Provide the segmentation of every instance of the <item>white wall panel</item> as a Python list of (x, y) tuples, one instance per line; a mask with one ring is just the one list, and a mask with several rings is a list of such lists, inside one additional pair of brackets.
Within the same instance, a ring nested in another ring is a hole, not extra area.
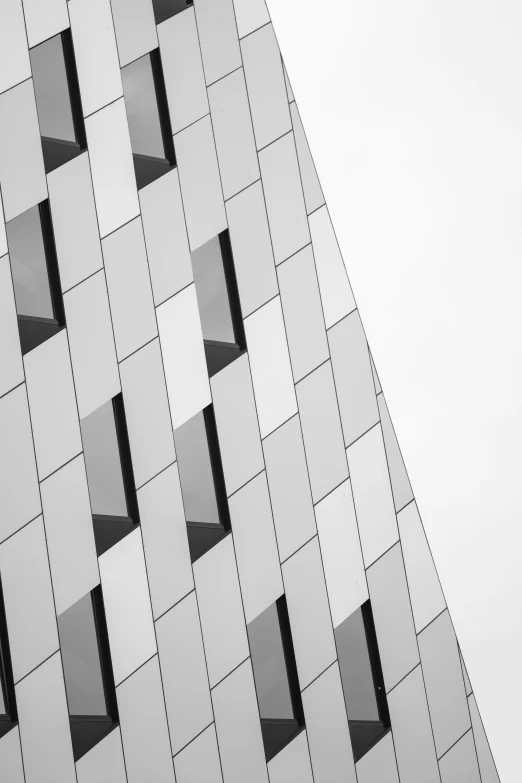
[(67, 0), (33, 0), (23, 0), (23, 4), (29, 47), (32, 47), (62, 31), (69, 27), (69, 17), (67, 7)]
[(141, 533), (139, 527), (121, 540), (99, 558), (99, 564), (115, 684), (120, 683), (152, 656), (156, 653), (156, 643), (142, 542)]
[(101, 237), (105, 236), (133, 218), (139, 213), (139, 207), (130, 138), (124, 101), (123, 97), (88, 118), (85, 123), (91, 164), (93, 185)]
[(468, 698), (474, 736), (482, 782), (483, 783), (500, 783), (499, 777), (480, 715), (474, 695)]
[(211, 84), (241, 66), (241, 56), (236, 25), (233, 0), (198, 0), (195, 5), (197, 22), (206, 81), (207, 84)]
[(413, 493), (397, 439), (390, 417), (385, 399), (383, 394), (379, 394), (377, 398), (386, 453), (389, 467), (390, 477), (395, 505), (396, 510), (399, 511), (413, 499)]
[[(218, 158), (223, 186), (224, 198), (227, 199), (254, 182), (260, 175), (243, 69), (239, 68), (210, 87), (208, 91)], [(215, 5), (217, 0), (210, 0)], [(197, 7), (199, 14), (200, 2)]]
[(215, 727), (211, 725), (174, 758), (177, 783), (223, 783)]
[(100, 271), (69, 291), (64, 297), (68, 334), (80, 419), (84, 418), (120, 392), (120, 383), (104, 272)]
[(206, 364), (203, 341), (195, 288), (193, 284), (157, 307), (157, 319), (173, 428), (175, 430), (211, 402), (210, 388)]
[(356, 764), (357, 777), (358, 783), (399, 783), (399, 780), (393, 742), (392, 732), (390, 731), (371, 748)]
[(177, 753), (209, 725), (213, 720), (213, 716), (203, 643), (195, 593), (193, 592), (162, 616), (156, 623), (156, 628), (161, 671), (173, 754)]
[(9, 259), (7, 255), (0, 259), (0, 332), (2, 336), (0, 343), (0, 364), (2, 371), (0, 378), (0, 397), (23, 381), (24, 371), (20, 343), (12, 278)]
[[(296, 103), (293, 101), (290, 105), (290, 109), (298, 158), (302, 181), (305, 201), (308, 214), (314, 211), (324, 204), (324, 198), (315, 166), (308, 143)], [(290, 83), (287, 80), (287, 89)]]
[(347, 480), (318, 503), (315, 508), (318, 532), (334, 629), (368, 599), (368, 590), (361, 550), (350, 481)]
[(140, 190), (139, 197), (154, 299), (157, 306), (193, 281), (193, 273), (180, 189), (178, 170), (174, 169)]
[(269, 13), (266, 4), (265, 0), (234, 0), (234, 4), (238, 29), (238, 33), (240, 38), (252, 32), (270, 21)]
[(238, 569), (247, 625), (280, 597), (284, 591), (266, 476), (263, 472), (235, 493), (229, 500), (229, 504)]
[(113, 18), (120, 64), (123, 67), (154, 49), (158, 46), (157, 30), (154, 17), (152, 0), (111, 0)]
[(120, 728), (117, 727), (77, 761), (76, 767), (78, 783), (127, 783)]
[(41, 483), (42, 503), (56, 609), (58, 616), (94, 588), (99, 582), (99, 575), (86, 473), (83, 455), (79, 455)]
[(16, 726), (0, 739), (0, 768), (6, 780), (10, 783), (25, 783), (23, 764), (21, 752), (19, 728), (20, 727)]
[(57, 168), (48, 175), (49, 198), (52, 215), (54, 236), (59, 266), (62, 291), (66, 291), (103, 267), (103, 262), (91, 176), (88, 153), (84, 153)]
[(256, 400), (261, 436), (265, 437), (277, 427), (297, 412), (297, 406), (280, 299), (276, 297), (244, 320), (254, 392)]
[(0, 93), (5, 91), (22, 81), (30, 77), (31, 71), (26, 34), (24, 23), (24, 13), (21, 0), (3, 0), (2, 9), (2, 24), (0, 28)]
[(184, 207), (191, 250), (196, 249), (214, 237), (226, 228), (226, 216), (210, 115), (188, 127), (174, 137)]
[(306, 731), (303, 731), (294, 739), (273, 758), (268, 764), (270, 783), (313, 783), (313, 779)]
[(2, 193), (4, 216), (7, 222), (47, 198), (47, 189), (34, 91), (32, 79), (28, 79), (21, 84), (0, 95), (0, 181)]
[(279, 48), (272, 25), (268, 24), (240, 42), (252, 115), (257, 148), (261, 149), (289, 131), (292, 126), (286, 91), (282, 62)]
[(398, 539), (398, 532), (381, 429), (378, 424), (349, 447), (347, 453), (348, 461), (364, 559), (367, 567), (395, 543)]
[(470, 729), (439, 761), (439, 765), (442, 783), (481, 783), (481, 779), (473, 735), (473, 733)]
[(243, 661), (249, 654), (249, 650), (233, 544), (231, 536), (227, 536), (194, 563), (194, 575), (207, 661), (210, 686), (213, 687)]

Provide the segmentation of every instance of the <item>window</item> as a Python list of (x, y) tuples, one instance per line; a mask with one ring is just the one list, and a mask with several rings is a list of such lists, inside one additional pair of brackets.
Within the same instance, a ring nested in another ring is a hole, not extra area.
[(285, 596), (282, 596), (247, 626), (254, 677), (258, 701), (264, 747), (267, 763), (300, 732), (304, 726), (304, 716), (291, 635)]
[(168, 171), (175, 163), (173, 139), (159, 50), (157, 49), (122, 68), (123, 87), (133, 155), (136, 179), (138, 188), (142, 188)]
[(363, 606), (351, 615), (335, 629), (335, 633), (341, 676), (354, 756), (357, 762), (390, 728), (390, 720), (370, 601), (367, 601)]
[(193, 4), (193, 0), (153, 0), (153, 4), (156, 24), (159, 24), (167, 19), (184, 10)]
[(97, 587), (78, 601), (58, 617), (58, 626), (63, 664), (74, 757), (75, 761), (87, 752), (113, 729), (118, 724), (118, 712), (105, 618), (101, 587)]
[(235, 359), (246, 349), (246, 343), (229, 234), (226, 230), (206, 243), (191, 254), (194, 277), (205, 348), (208, 371), (211, 376)]
[(31, 49), (30, 55), (36, 101), (39, 120), (45, 168), (47, 173), (80, 154), (86, 147), (85, 131), (72, 40), (70, 30), (66, 30)]
[(17, 722), (17, 715), (14, 684), (11, 663), (7, 625), (4, 606), (2, 589), (0, 581), (0, 737), (7, 733)]
[(49, 204), (46, 200), (6, 223), (6, 229), (15, 296), (22, 353), (25, 354), (58, 332), (65, 324), (65, 319)]
[(212, 406), (208, 406), (174, 431), (175, 443), (181, 487), (188, 533), (190, 551), (192, 563), (226, 535), (230, 527), (229, 514), (215, 421)]
[(94, 528), (97, 553), (100, 555), (129, 533), (139, 521), (137, 501), (122, 396), (120, 394), (100, 407), (81, 421), (81, 429)]

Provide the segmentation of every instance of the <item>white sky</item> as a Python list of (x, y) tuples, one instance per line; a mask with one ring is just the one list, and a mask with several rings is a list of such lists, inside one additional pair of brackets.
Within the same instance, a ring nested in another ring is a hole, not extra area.
[(522, 388), (521, 338), (522, 258), (522, 4), (515, 0), (267, 0), (382, 383), (498, 767), (502, 783), (521, 783), (519, 706), (522, 699), (520, 671), (522, 664), (521, 472)]

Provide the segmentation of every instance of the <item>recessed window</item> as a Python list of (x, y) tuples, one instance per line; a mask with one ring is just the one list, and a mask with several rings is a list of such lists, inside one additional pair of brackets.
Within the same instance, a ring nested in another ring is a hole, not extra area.
[(283, 596), (247, 626), (255, 684), (256, 688), (266, 760), (269, 761), (304, 728), (304, 716), (291, 636), (285, 597)]
[(390, 720), (371, 607), (369, 600), (335, 629), (335, 633), (341, 676), (354, 756), (356, 762), (390, 729)]
[(193, 5), (193, 0), (153, 0), (153, 5), (156, 24), (159, 24), (167, 19), (184, 10), (188, 7)]
[(25, 354), (58, 332), (65, 325), (65, 320), (49, 204), (45, 201), (23, 213), (6, 224), (8, 246), (14, 289), (22, 353)]
[(228, 229), (207, 242), (191, 254), (192, 264), (205, 348), (208, 371), (211, 376), (235, 359), (246, 349), (246, 342)]
[(86, 146), (86, 142), (79, 89), (72, 40), (69, 29), (47, 40), (30, 50), (30, 56), (46, 173), (49, 172), (78, 155)]
[(81, 429), (97, 552), (99, 556), (131, 531), (139, 521), (137, 504), (122, 396), (119, 395), (100, 407), (81, 421)]
[(82, 598), (58, 617), (58, 624), (72, 739), (74, 758), (78, 760), (113, 729), (117, 725), (118, 717), (116, 698), (103, 604), (101, 588), (97, 588)]
[(173, 140), (159, 50), (155, 50), (124, 67), (121, 72), (133, 155), (136, 179), (138, 188), (142, 188), (168, 171), (175, 163)]
[(212, 406), (208, 406), (174, 431), (176, 452), (192, 562), (196, 560), (226, 535), (230, 528), (229, 515), (215, 422)]
[(17, 722), (17, 715), (13, 677), (12, 671), (7, 627), (1, 583), (0, 584), (0, 737), (7, 733)]

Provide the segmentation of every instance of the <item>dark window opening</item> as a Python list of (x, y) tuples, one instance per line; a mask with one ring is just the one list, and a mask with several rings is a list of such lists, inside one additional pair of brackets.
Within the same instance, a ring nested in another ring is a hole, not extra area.
[(125, 66), (121, 71), (136, 179), (138, 188), (144, 187), (171, 169), (176, 163), (171, 126), (159, 48)]
[(119, 723), (114, 680), (105, 617), (101, 587), (99, 586), (82, 598), (58, 617), (58, 626), (64, 673), (74, 757), (75, 762), (108, 734)]
[(209, 406), (174, 431), (175, 444), (187, 527), (191, 559), (193, 563), (226, 535), (230, 529), (230, 520), (213, 407)]
[(233, 361), (247, 349), (229, 233), (227, 229), (191, 253), (191, 257), (205, 348), (206, 358), (209, 375), (213, 375)]
[(81, 429), (96, 545), (98, 557), (135, 528), (139, 521), (138, 507), (122, 395), (120, 394), (100, 407), (81, 421)]
[(266, 760), (268, 762), (290, 742), (304, 727), (304, 716), (285, 596), (282, 596), (247, 626), (255, 684), (257, 695)]
[(48, 173), (80, 154), (86, 147), (86, 137), (72, 39), (70, 30), (67, 30), (30, 49), (30, 55), (36, 101), (39, 120), (45, 169)]
[(178, 13), (193, 5), (193, 0), (153, 0), (153, 5), (156, 24), (159, 24)]
[(47, 199), (6, 223), (7, 240), (13, 280), (19, 331), (22, 353), (25, 354), (58, 332), (65, 324), (65, 318), (49, 203)]
[(335, 634), (342, 682), (354, 757), (356, 762), (390, 730), (390, 719), (370, 601), (367, 601), (363, 606), (351, 615), (335, 629)]
[(11, 662), (8, 633), (1, 582), (0, 583), (0, 738), (16, 725), (18, 719), (17, 714), (14, 683)]

